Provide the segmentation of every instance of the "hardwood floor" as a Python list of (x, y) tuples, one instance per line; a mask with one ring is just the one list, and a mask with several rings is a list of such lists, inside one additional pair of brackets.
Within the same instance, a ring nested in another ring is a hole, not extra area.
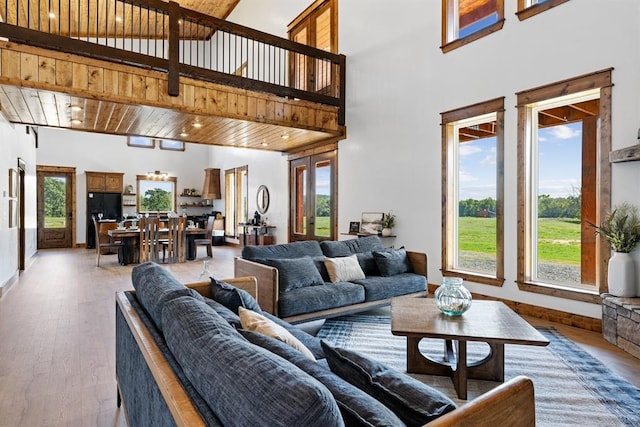
[[(93, 250), (74, 249), (70, 250), (41, 250), (17, 282), (0, 300), (0, 426), (126, 426), (124, 413), (116, 407), (115, 362), (115, 313), (114, 292), (132, 288), (130, 278), (132, 266), (120, 266), (115, 256), (102, 256), (100, 268), (95, 266), (96, 256)], [(530, 322), (537, 325), (553, 325), (563, 334), (575, 341), (621, 376), (640, 387), (640, 361), (606, 342), (599, 334), (529, 318)], [(239, 251), (229, 247), (214, 247), (214, 256), (208, 268), (215, 277), (224, 278), (233, 276), (233, 258)], [(181, 264), (174, 264), (166, 266), (180, 281), (189, 282), (198, 280), (205, 252), (201, 250), (198, 260)]]

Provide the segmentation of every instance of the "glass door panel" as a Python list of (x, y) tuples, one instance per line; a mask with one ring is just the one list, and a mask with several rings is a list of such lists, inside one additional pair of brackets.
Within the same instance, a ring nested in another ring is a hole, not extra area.
[(315, 237), (330, 238), (332, 227), (332, 217), (331, 213), (332, 209), (331, 172), (331, 162), (327, 160), (315, 163)]

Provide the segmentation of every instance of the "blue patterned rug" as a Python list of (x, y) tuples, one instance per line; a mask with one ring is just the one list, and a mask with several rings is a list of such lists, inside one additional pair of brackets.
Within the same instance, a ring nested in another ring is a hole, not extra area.
[[(640, 389), (614, 374), (600, 362), (552, 328), (537, 328), (551, 343), (546, 347), (505, 345), (505, 380), (524, 374), (534, 381), (537, 426), (566, 426), (571, 425), (594, 426), (640, 426)], [(406, 372), (406, 338), (391, 335), (389, 316), (353, 315), (327, 320), (318, 333), (319, 337), (337, 346), (352, 349), (368, 355), (402, 372)], [(415, 378), (442, 391), (462, 405), (465, 401), (456, 400), (454, 388), (449, 377), (410, 374)], [(435, 360), (442, 359), (443, 340), (421, 340), (420, 351)], [(499, 384), (491, 381), (469, 380), (468, 396), (471, 400)], [(468, 356), (470, 361), (482, 359), (488, 353), (488, 345), (481, 343), (468, 343)]]

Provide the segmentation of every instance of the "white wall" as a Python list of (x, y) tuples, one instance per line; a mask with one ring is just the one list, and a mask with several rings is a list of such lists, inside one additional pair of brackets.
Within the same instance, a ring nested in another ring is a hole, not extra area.
[[(396, 244), (427, 252), (429, 256), (429, 281), (437, 284), (441, 279), (441, 152), (440, 113), (505, 95), (505, 255), (506, 284), (501, 288), (477, 284), (469, 284), (471, 291), (599, 318), (600, 306), (518, 291), (516, 284), (516, 128), (516, 92), (603, 69), (613, 66), (613, 149), (635, 144), (640, 120), (640, 31), (637, 24), (640, 17), (640, 4), (635, 0), (607, 0), (604, 14), (602, 0), (571, 1), (522, 22), (515, 16), (517, 1), (505, 1), (505, 24), (502, 30), (446, 54), (441, 53), (441, 1), (406, 0), (396, 5), (384, 0), (340, 0), (339, 5), (339, 51), (347, 56), (347, 118), (348, 138), (339, 146), (339, 230), (347, 230), (349, 221), (358, 221), (363, 211), (393, 211), (398, 215)], [(286, 37), (286, 25), (312, 1), (289, 0), (242, 0), (228, 19), (235, 22)], [(613, 164), (613, 204), (625, 200), (640, 205), (640, 163)], [(640, 272), (640, 250), (635, 255)]]
[(0, 288), (6, 288), (11, 284), (18, 271), (18, 227), (9, 228), (9, 200), (8, 196), (9, 178), (8, 170), (12, 168), (17, 170), (17, 159), (21, 158), (26, 162), (25, 185), (25, 252), (27, 260), (35, 254), (37, 246), (36, 193), (36, 178), (35, 174), (36, 162), (36, 152), (33, 134), (27, 135), (23, 125), (10, 125), (0, 113)]

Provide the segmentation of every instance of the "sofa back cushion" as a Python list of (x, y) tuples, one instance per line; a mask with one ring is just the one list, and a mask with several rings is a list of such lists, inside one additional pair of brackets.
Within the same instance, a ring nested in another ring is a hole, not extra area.
[(139, 302), (149, 315), (157, 328), (162, 331), (162, 310), (165, 304), (173, 299), (183, 296), (190, 296), (199, 300), (203, 300), (202, 296), (195, 291), (185, 287), (182, 283), (178, 282), (167, 270), (155, 263), (147, 262), (134, 267), (132, 271), (132, 280), (133, 286), (136, 291), (136, 296)]
[(276, 245), (254, 246), (245, 246), (242, 250), (242, 258), (253, 261), (260, 259), (283, 259), (296, 258), (304, 256), (314, 257), (323, 255), (323, 253), (318, 242), (313, 240), (296, 242)]
[(368, 236), (342, 241), (324, 241), (320, 242), (320, 247), (324, 255), (328, 257), (342, 257), (364, 252), (368, 252), (376, 250), (381, 250), (385, 248), (378, 236), (372, 235), (374, 236)]
[(212, 309), (205, 304), (192, 298), (178, 298), (164, 305), (162, 318), (167, 344), (189, 380), (225, 426), (257, 425), (290, 426), (344, 426), (337, 404), (326, 387), (287, 361), (248, 342)]

